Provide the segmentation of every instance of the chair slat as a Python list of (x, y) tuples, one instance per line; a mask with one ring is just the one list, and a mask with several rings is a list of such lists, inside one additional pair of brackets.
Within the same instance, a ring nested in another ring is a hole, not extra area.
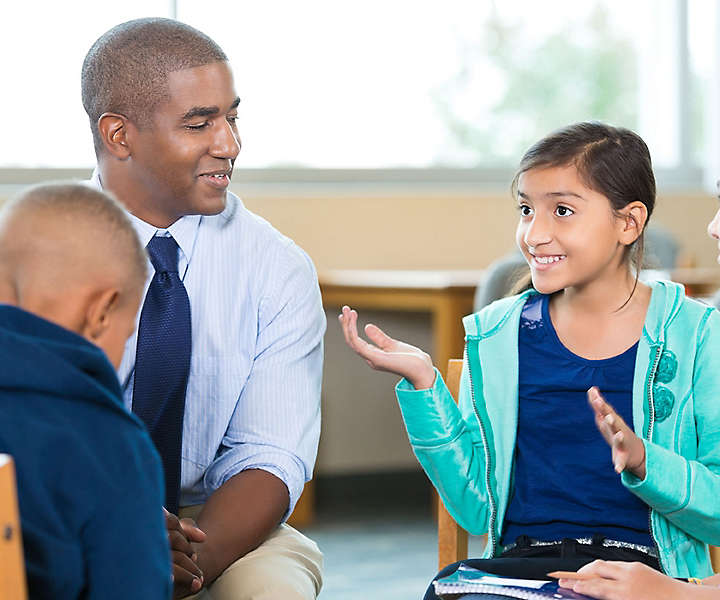
[(6, 600), (27, 600), (27, 593), (19, 516), (14, 465), (12, 458), (8, 455), (0, 454), (0, 558), (0, 595)]
[[(468, 533), (458, 525), (449, 513), (440, 498), (438, 502), (438, 571), (449, 564), (466, 559), (468, 555)], [(449, 359), (446, 376), (446, 384), (456, 403), (458, 402), (460, 381), (463, 361), (459, 359)]]

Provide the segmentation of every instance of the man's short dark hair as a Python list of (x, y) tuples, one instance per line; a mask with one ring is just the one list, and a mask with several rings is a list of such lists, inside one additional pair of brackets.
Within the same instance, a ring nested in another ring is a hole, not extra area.
[(117, 25), (105, 33), (93, 44), (85, 58), (82, 68), (82, 102), (91, 124), (96, 154), (100, 154), (102, 147), (97, 122), (103, 113), (112, 112), (124, 115), (139, 127), (149, 126), (154, 112), (158, 105), (169, 99), (167, 76), (172, 72), (227, 60), (227, 56), (213, 40), (198, 30), (178, 21), (164, 18), (144, 18), (130, 21)]

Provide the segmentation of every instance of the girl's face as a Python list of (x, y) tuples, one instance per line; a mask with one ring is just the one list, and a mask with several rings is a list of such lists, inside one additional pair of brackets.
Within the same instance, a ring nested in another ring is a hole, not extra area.
[(533, 285), (539, 292), (548, 294), (570, 287), (582, 287), (608, 274), (615, 274), (624, 262), (626, 219), (617, 216), (605, 196), (587, 187), (581, 180), (574, 166), (532, 169), (519, 176), (517, 199), (520, 216), (515, 239), (530, 267)]

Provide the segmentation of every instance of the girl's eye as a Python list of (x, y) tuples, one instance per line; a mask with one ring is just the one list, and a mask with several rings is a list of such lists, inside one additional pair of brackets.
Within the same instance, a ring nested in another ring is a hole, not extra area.
[(573, 213), (572, 209), (569, 208), (561, 205), (556, 208), (555, 213), (558, 216), (562, 217), (571, 215)]
[(531, 215), (533, 211), (532, 208), (525, 204), (521, 204), (518, 208), (519, 212), (520, 212), (521, 216), (525, 217)]

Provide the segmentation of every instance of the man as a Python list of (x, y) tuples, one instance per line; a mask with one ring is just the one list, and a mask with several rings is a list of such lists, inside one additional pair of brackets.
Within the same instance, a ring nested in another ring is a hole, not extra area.
[(0, 217), (0, 452), (13, 455), (17, 466), (19, 504), (29, 591), (33, 599), (118, 599), (127, 597), (167, 600), (172, 589), (167, 534), (161, 509), (163, 484), (160, 462), (142, 422), (125, 411), (115, 368), (119, 365), (126, 340), (133, 329), (146, 275), (146, 255), (123, 209), (103, 193), (75, 183), (35, 187), (4, 207)]
[(239, 102), (226, 56), (214, 41), (191, 27), (169, 19), (140, 19), (116, 26), (99, 38), (87, 54), (82, 71), (82, 101), (90, 119), (98, 162), (94, 184), (113, 192), (128, 210), (142, 242), (146, 244), (155, 270), (142, 308), (137, 336), (129, 340), (119, 372), (127, 406), (144, 419), (164, 462), (168, 511), (197, 519), (198, 530), (185, 521), (171, 521), (195, 545), (195, 560), (188, 562), (184, 553), (174, 553), (175, 596), (207, 590), (212, 598), (315, 598), (321, 586), (321, 556), (315, 544), (285, 524), (313, 469), (320, 427), (319, 401), (325, 321), (314, 266), (302, 250), (244, 207), (227, 189), (240, 145), (236, 122)]

